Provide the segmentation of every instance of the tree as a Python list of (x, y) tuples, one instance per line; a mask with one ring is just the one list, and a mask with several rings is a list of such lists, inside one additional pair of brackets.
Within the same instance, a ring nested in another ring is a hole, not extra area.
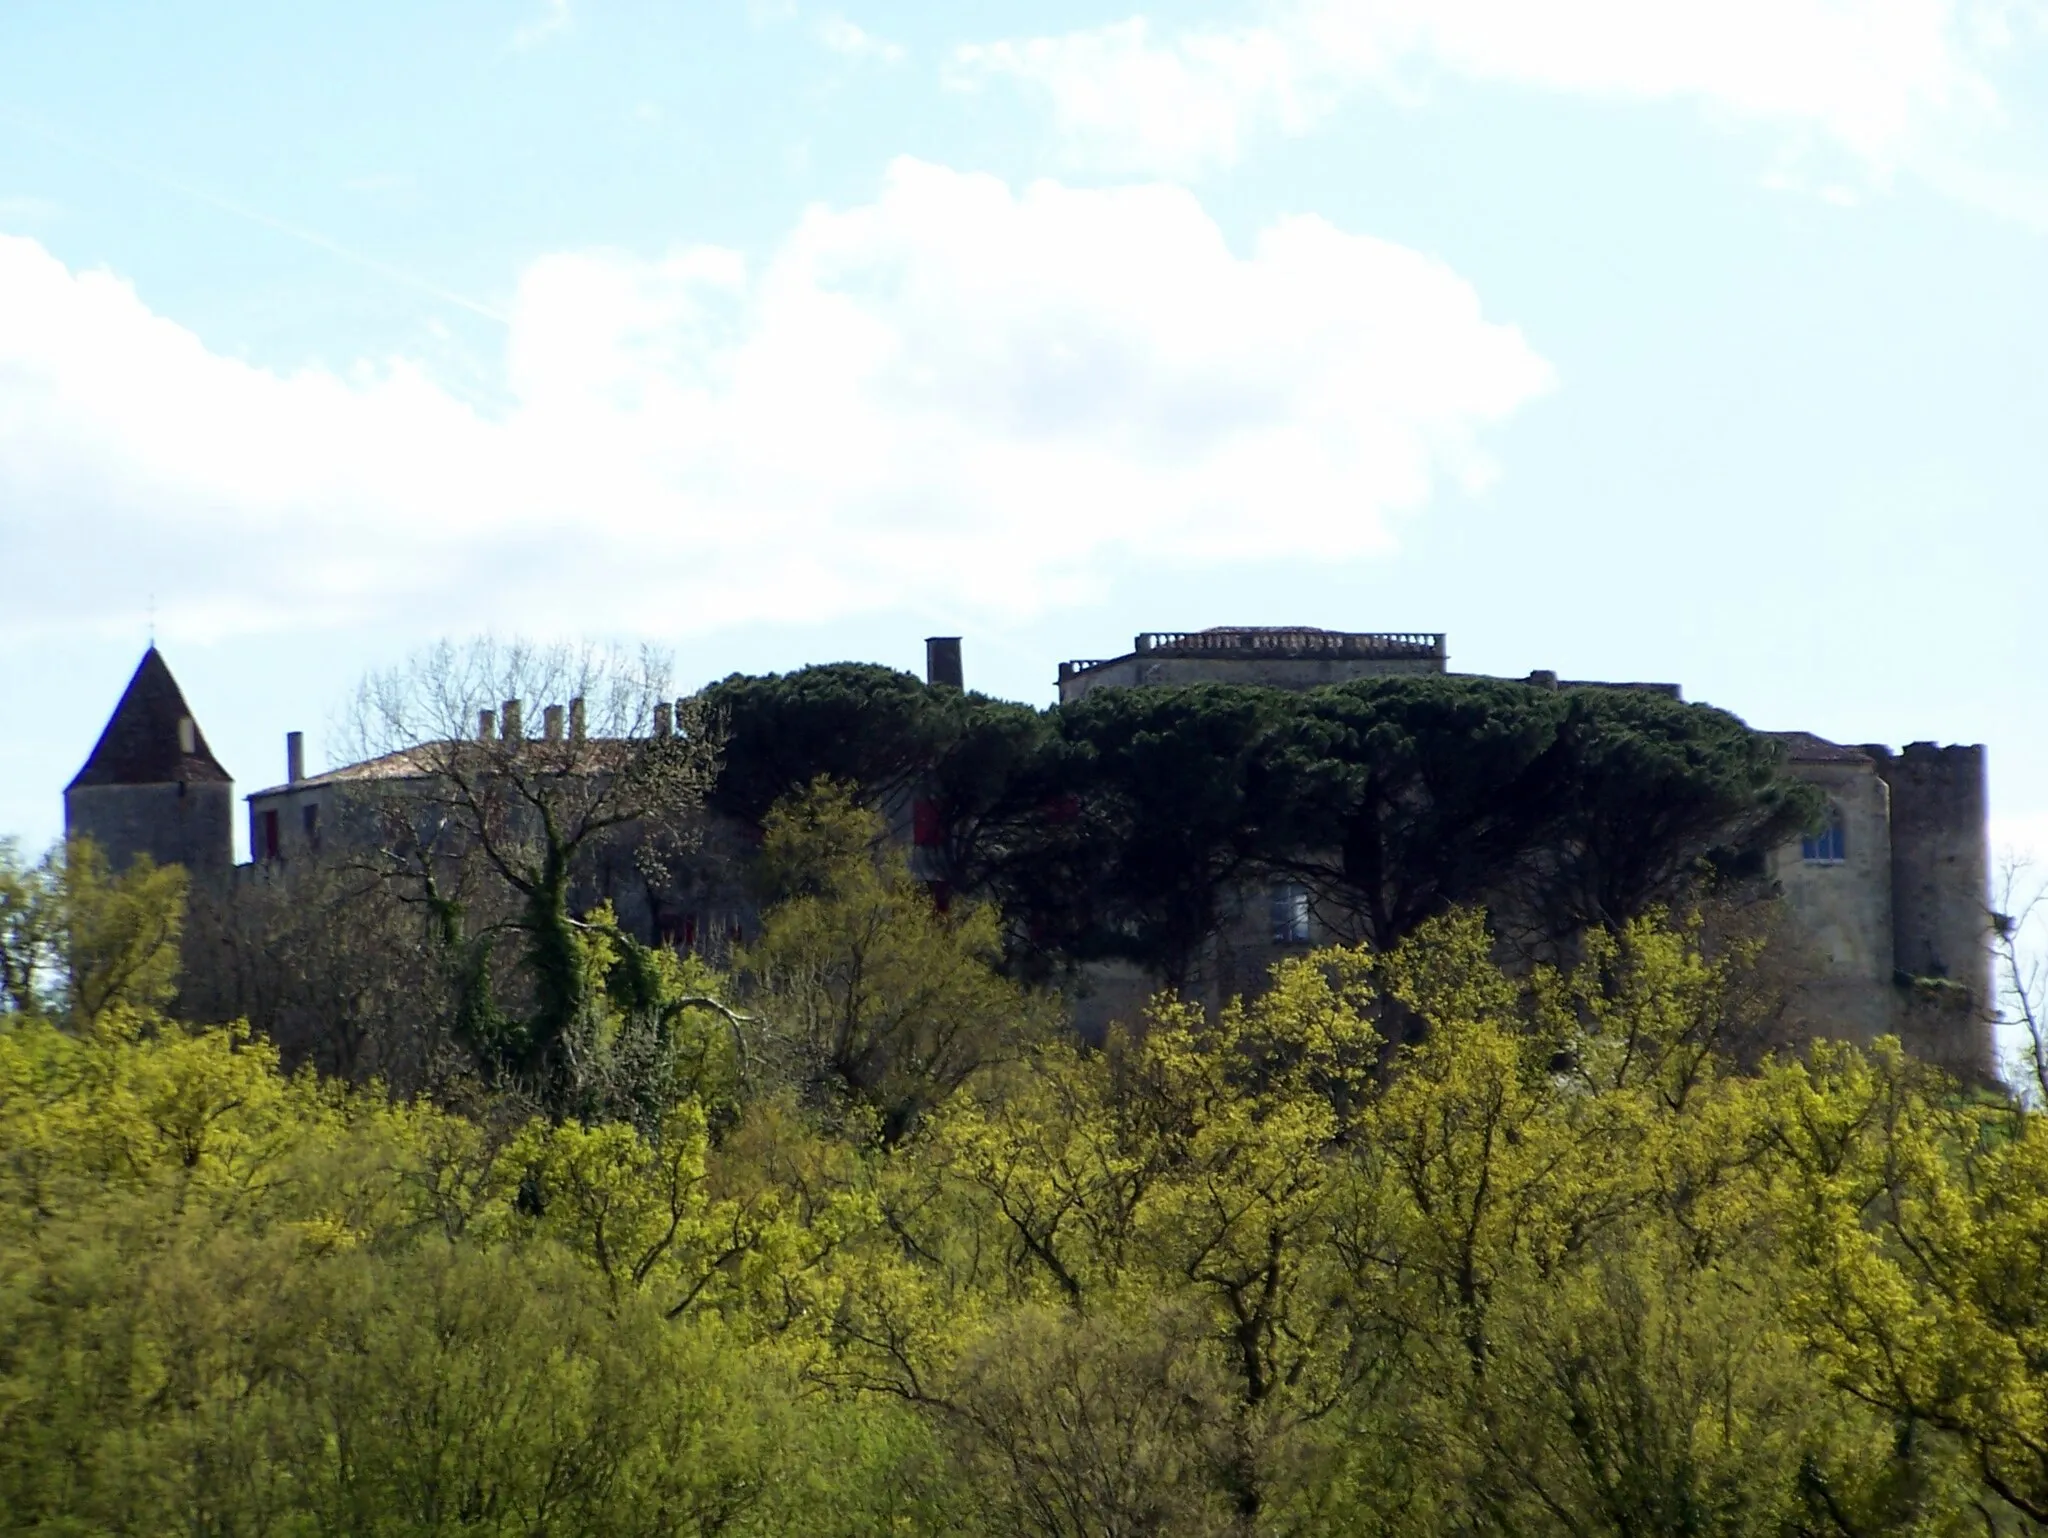
[[(1020, 1299), (1060, 1303), (1089, 1318), (1121, 1311), (1131, 1322), (1156, 1305), (1180, 1310), (1174, 1332), (1190, 1345), (1187, 1368), (1216, 1385), (1209, 1458), (1221, 1503), (1249, 1523), (1270, 1503), (1272, 1482), (1304, 1427), (1333, 1411), (1372, 1363), (1354, 1331), (1359, 1317), (1330, 1243), (1354, 1189), (1336, 1152), (1358, 1113), (1379, 1061), (1368, 961), (1359, 951), (1332, 951), (1277, 967), (1272, 988), (1252, 1003), (1232, 1003), (1213, 1022), (1198, 1008), (1161, 997), (1141, 1031), (1115, 1035), (1101, 1052), (1048, 1043), (1001, 1105), (962, 1104), (936, 1124), (933, 1149), (985, 1215), (987, 1234), (967, 1254), (1007, 1257)], [(905, 1212), (918, 1248), (939, 1255), (947, 1248)]]
[(1316, 892), (1324, 920), (1383, 949), (1455, 906), (1486, 906), (1500, 927), (1523, 933), (1539, 955), (1591, 927), (1615, 928), (1661, 904), (1684, 901), (1709, 861), (1733, 870), (1799, 831), (1819, 807), (1816, 791), (1784, 775), (1777, 745), (1723, 712), (1643, 690), (1594, 688), (1559, 691), (1488, 679), (1388, 678), (1310, 691), (1277, 752), (1281, 810), (1266, 862)]
[[(805, 1106), (765, 1073), (673, 1075), (661, 1114), (539, 1115), (500, 1101), (486, 1118), (296, 1072), (246, 1027), (190, 1028), (124, 1002), (87, 1021), (11, 1012), (0, 1029), (0, 1532), (595, 1532), (656, 1535), (1282, 1535), (2013, 1534), (2041, 1531), (2048, 1420), (2042, 1255), (2048, 1254), (2048, 1125), (2027, 1105), (1960, 1091), (1897, 1051), (1823, 1046), (1745, 1076), (1718, 1049), (1742, 1024), (1741, 953), (1709, 954), (1699, 924), (1646, 918), (1590, 933), (1576, 965), (1505, 971), (1478, 914), (1428, 919), (1390, 953), (1340, 947), (1289, 960), (1259, 997), (1209, 1013), (1171, 998), (1096, 1050), (1051, 1033), (968, 1075), (886, 1142), (881, 1107), (830, 1082)], [(884, 1025), (929, 1002), (911, 1043), (975, 1002), (935, 913), (878, 903), (874, 815), (829, 792), (775, 813), (768, 874), (810, 915), (791, 940), (834, 981), (859, 951)], [(629, 1013), (671, 1008), (700, 1043), (791, 1044), (766, 988), (730, 1014), (676, 995), (704, 978), (645, 976), (594, 910), (578, 932), (609, 1031)], [(1377, 1024), (1393, 1001), (1429, 1028), (1387, 1056)]]
[(114, 1009), (155, 1010), (177, 994), (188, 882), (182, 866), (159, 867), (144, 854), (117, 876), (90, 839), (78, 838), (53, 849), (32, 867), (21, 860), (12, 841), (0, 842), (0, 1013), (64, 1012), (78, 1025), (90, 1025)]
[(808, 667), (788, 674), (753, 677), (735, 674), (703, 691), (704, 708), (724, 733), (725, 757), (710, 799), (715, 809), (748, 823), (759, 825), (779, 800), (802, 792), (821, 776), (848, 788), (872, 806), (906, 791), (937, 762), (981, 697), (930, 688), (914, 675), (874, 664), (841, 663)]
[(1570, 692), (1570, 709), (1560, 735), (1571, 766), (1552, 839), (1556, 858), (1540, 863), (1528, 885), (1532, 909), (1554, 934), (1592, 925), (1616, 927), (1660, 904), (1684, 899), (1686, 881), (1708, 865), (1736, 875), (1760, 866), (1762, 854), (1815, 824), (1825, 804), (1819, 789), (1785, 775), (1780, 746), (1726, 712), (1632, 689), (1583, 689)]
[(2048, 1108), (2048, 960), (2039, 949), (2041, 923), (2048, 918), (2048, 884), (2034, 883), (2026, 862), (2009, 855), (2004, 860), (1999, 879), (1998, 909), (1991, 916), (1999, 989), (2007, 1008), (2006, 1019), (2017, 1023), (2023, 1033), (2020, 1092), (2038, 1108)]
[(991, 1065), (1017, 1056), (1045, 1025), (1044, 1003), (999, 973), (1002, 934), (993, 909), (961, 902), (942, 913), (923, 884), (911, 876), (901, 848), (884, 843), (880, 819), (839, 786), (822, 782), (769, 813), (761, 857), (764, 874), (782, 898), (766, 914), (760, 942), (740, 956), (741, 974), (786, 1076), (807, 1094), (870, 1116), (884, 1147), (902, 1141), (922, 1117)]
[(1102, 690), (1044, 712), (925, 685), (906, 673), (846, 663), (760, 679), (730, 678), (706, 693), (731, 732), (714, 806), (756, 825), (776, 798), (826, 774), (894, 814), (908, 797), (923, 803), (924, 854), (962, 894), (991, 896), (1010, 919), (1010, 963), (1040, 976), (1077, 961), (1111, 958), (1135, 962), (1170, 984), (1182, 983), (1245, 881), (1275, 878), (1307, 885), (1320, 915), (1339, 935), (1391, 948), (1418, 925), (1463, 904), (1483, 906), (1535, 955), (1551, 954), (1588, 926), (1616, 926), (1657, 904), (1689, 899), (1702, 881), (1750, 870), (1763, 850), (1798, 831), (1817, 809), (1817, 793), (1784, 775), (1777, 746), (1727, 714), (1639, 689), (1557, 689), (1479, 678), (1389, 676), (1295, 693), (1229, 684)]
[(39, 1013), (45, 1004), (62, 936), (55, 897), (57, 856), (54, 850), (35, 863), (24, 862), (16, 839), (0, 840), (0, 1011), (19, 1014)]
[[(699, 702), (670, 700), (667, 667), (656, 655), (482, 641), (459, 648), (444, 642), (363, 681), (353, 713), (358, 747), (389, 773), (362, 778), (360, 795), (379, 835), (376, 865), (436, 917), (460, 997), (456, 1031), (484, 1068), (558, 1106), (570, 1095), (576, 1034), (589, 1027), (600, 985), (582, 941), (599, 860), (622, 860), (656, 880), (686, 842), (717, 765), (718, 749)], [(493, 967), (494, 948), (502, 936), (517, 941), (516, 991)], [(524, 705), (547, 701), (543, 735), (534, 736)], [(504, 711), (488, 731), (477, 724), (494, 707)]]
[(1811, 1064), (1781, 1064), (1767, 1080), (1772, 1141), (1785, 1178), (1776, 1195), (1800, 1285), (1791, 1293), (1792, 1315), (1836, 1384), (1906, 1427), (1943, 1434), (1961, 1443), (1987, 1491), (2033, 1523), (2048, 1525), (2048, 1160), (2048, 1122), (2022, 1107), (1964, 1093), (1886, 1039), (1869, 1055), (1847, 1048), (1816, 1048)]
[(1487, 903), (1558, 829), (1561, 796), (1575, 769), (1560, 735), (1571, 708), (1565, 695), (1520, 684), (1481, 679), (1387, 678), (1330, 687), (1307, 694), (1274, 748), (1275, 807), (1265, 864), (1311, 888), (1326, 923), (1388, 951), (1423, 923), (1458, 905)]
[(1197, 1538), (1229, 1532), (1232, 1514), (1218, 1474), (1229, 1460), (1227, 1387), (1208, 1352), (1198, 1323), (1165, 1307), (1126, 1318), (1110, 1313), (1088, 1316), (1028, 1305), (982, 1336), (965, 1352), (948, 1388), (943, 1420), (998, 1530), (1048, 1538)]
[(1271, 744), (1296, 702), (1278, 691), (1200, 684), (1186, 688), (1100, 690), (1058, 710), (1050, 761), (1042, 772), (1037, 833), (1002, 867), (996, 890), (1051, 944), (1082, 960), (1116, 956), (1152, 968), (1172, 987), (1184, 982), (1199, 947), (1218, 927), (1230, 889), (1275, 841)]

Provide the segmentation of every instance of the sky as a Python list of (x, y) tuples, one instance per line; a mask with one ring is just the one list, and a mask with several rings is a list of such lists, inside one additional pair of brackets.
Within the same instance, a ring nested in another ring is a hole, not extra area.
[(354, 681), (435, 638), (482, 633), (652, 642), (674, 654), (679, 684), (855, 657), (919, 668), (927, 634), (961, 634), (972, 687), (1049, 703), (1058, 661), (1125, 652), (1135, 632), (1246, 623), (1446, 632), (1456, 670), (1671, 682), (1754, 723), (1851, 741), (1987, 743), (1997, 845), (2048, 854), (2048, 631), (2038, 602), (2048, 553), (2048, 3), (1993, 0), (1256, 0), (1213, 4), (665, 2), (615, 0), (0, 1), (0, 829), (36, 847), (61, 830), (61, 798), (152, 633), (241, 790), (282, 779), (285, 731), (303, 729), (317, 770)]

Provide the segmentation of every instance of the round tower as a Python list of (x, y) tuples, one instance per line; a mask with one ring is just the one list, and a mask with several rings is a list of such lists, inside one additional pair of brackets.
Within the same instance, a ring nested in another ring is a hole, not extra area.
[(224, 872), (232, 866), (232, 779), (212, 754), (167, 664), (153, 644), (141, 661), (86, 763), (65, 791), (66, 835), (90, 837), (117, 872), (142, 853), (158, 864), (180, 864), (195, 876)]

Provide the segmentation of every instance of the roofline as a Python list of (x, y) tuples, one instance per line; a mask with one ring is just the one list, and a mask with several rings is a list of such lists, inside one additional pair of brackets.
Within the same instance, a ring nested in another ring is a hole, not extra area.
[[(1236, 658), (1271, 656), (1276, 660), (1367, 660), (1410, 661), (1448, 658), (1447, 632), (1347, 632), (1308, 627), (1223, 627), (1183, 632), (1144, 632), (1135, 637), (1133, 650), (1112, 658), (1062, 661), (1057, 667), (1060, 682), (1142, 657), (1160, 656), (1168, 660), (1198, 660), (1205, 657)], [(1260, 645), (1243, 638), (1272, 637), (1274, 644)]]
[[(353, 773), (392, 758), (435, 748), (461, 747), (471, 744), (472, 739), (442, 739), (421, 743), (410, 749), (398, 749), (390, 753), (340, 766), (294, 781), (285, 782), (246, 793), (245, 801), (297, 791), (338, 786), (416, 782), (435, 778), (439, 771), (433, 768), (372, 774)], [(585, 747), (639, 740), (630, 737), (590, 736), (580, 739)], [(536, 745), (547, 745), (548, 739), (527, 739)]]

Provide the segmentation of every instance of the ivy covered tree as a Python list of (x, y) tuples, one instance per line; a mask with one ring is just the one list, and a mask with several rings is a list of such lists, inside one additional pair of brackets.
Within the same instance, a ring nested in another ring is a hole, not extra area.
[[(486, 1075), (522, 1086), (548, 1106), (566, 1106), (599, 1016), (604, 973), (591, 965), (592, 867), (601, 856), (622, 854), (658, 876), (686, 845), (716, 769), (719, 747), (696, 700), (673, 700), (666, 663), (652, 654), (481, 640), (463, 647), (442, 643), (363, 680), (352, 716), (358, 748), (376, 771), (352, 783), (350, 815), (369, 820), (377, 837), (372, 863), (429, 912), (455, 988), (454, 1032)], [(500, 965), (501, 948), (512, 950), (510, 968)]]

